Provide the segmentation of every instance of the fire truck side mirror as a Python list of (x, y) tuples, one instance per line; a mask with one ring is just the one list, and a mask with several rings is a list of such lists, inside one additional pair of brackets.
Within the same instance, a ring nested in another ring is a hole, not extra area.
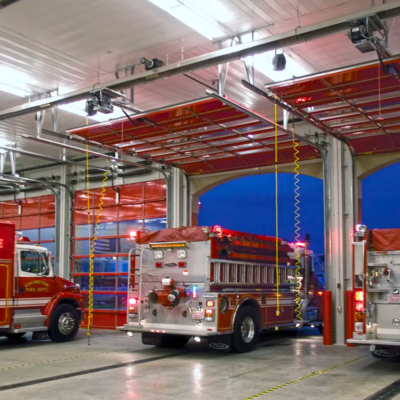
[(41, 273), (37, 275), (42, 276), (48, 276), (50, 274), (50, 270), (49, 266), (46, 265), (43, 269)]

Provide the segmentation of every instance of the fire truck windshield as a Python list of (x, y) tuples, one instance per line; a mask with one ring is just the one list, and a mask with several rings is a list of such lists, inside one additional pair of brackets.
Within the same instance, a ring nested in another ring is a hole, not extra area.
[(40, 275), (49, 275), (50, 271), (48, 260), (48, 257), (46, 253), (41, 251), (25, 250), (20, 252), (21, 271), (33, 274)]

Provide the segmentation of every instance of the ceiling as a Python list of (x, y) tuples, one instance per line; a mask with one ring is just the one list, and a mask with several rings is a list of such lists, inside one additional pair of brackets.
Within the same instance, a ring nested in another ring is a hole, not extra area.
[(268, 85), (273, 93), (288, 104), (323, 126), (325, 131), (342, 140), (347, 142), (355, 155), (380, 154), (400, 151), (400, 112), (399, 87), (400, 57), (389, 62), (385, 62), (386, 72), (379, 62), (363, 67), (342, 70), (334, 73), (320, 74), (316, 77), (300, 79), (294, 83)]
[[(50, 91), (66, 91), (106, 82), (115, 78), (115, 71), (139, 63), (140, 57), (159, 58), (172, 63), (182, 58), (189, 58), (216, 50), (218, 46), (159, 8), (147, 0), (51, 0), (21, 0), (0, 10), (0, 68), (7, 67), (30, 77), (29, 90), (35, 96)], [(221, 19), (221, 28), (229, 35), (256, 29), (263, 36), (269, 36), (336, 17), (368, 9), (371, 5), (371, 0), (212, 0), (226, 12), (211, 16), (217, 20)], [(375, 54), (361, 54), (343, 33), (295, 46), (286, 50), (288, 54), (312, 72), (321, 71), (375, 58)], [(135, 88), (135, 107), (143, 111), (204, 97), (205, 86), (183, 76), (179, 76)], [(266, 100), (243, 88), (240, 81), (247, 78), (242, 61), (230, 62), (225, 92), (227, 96), (269, 118), (273, 118), (273, 107)], [(22, 138), (22, 134), (35, 135), (36, 129), (34, 114), (0, 121), (0, 138), (16, 142), (18, 147), (59, 157), (61, 150), (55, 147), (36, 144)], [(85, 117), (58, 110), (58, 129), (62, 131), (86, 124)], [(217, 77), (217, 66), (194, 72), (189, 75), (214, 88)], [(0, 91), (0, 110), (25, 103), (29, 100)], [(389, 48), (393, 55), (400, 53), (400, 32), (395, 21), (389, 40)], [(19, 156), (16, 165), (39, 165), (44, 161)], [(256, 71), (255, 84), (260, 87), (272, 80)], [(46, 112), (44, 127), (52, 130), (51, 113)], [(135, 71), (142, 71), (144, 66), (137, 66)], [(382, 4), (382, 0), (375, 0), (375, 5)]]
[[(225, 97), (221, 98), (208, 98), (187, 103), (183, 105), (148, 113), (141, 114), (130, 121), (126, 118), (68, 131), (68, 133), (128, 151), (133, 151), (143, 158), (180, 168), (188, 174), (193, 175), (222, 172), (273, 165), (275, 161), (275, 144), (278, 148), (278, 164), (293, 162), (295, 156), (292, 133), (271, 121), (245, 109), (239, 104)], [(320, 158), (319, 151), (308, 144), (300, 141), (297, 147), (297, 158), (301, 161)]]

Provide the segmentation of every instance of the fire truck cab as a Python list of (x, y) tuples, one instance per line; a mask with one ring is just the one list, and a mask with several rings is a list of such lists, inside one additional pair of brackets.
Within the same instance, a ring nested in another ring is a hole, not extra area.
[[(160, 230), (156, 232), (132, 232), (132, 240), (136, 240), (136, 250), (132, 250), (129, 279), (127, 324), (119, 328), (132, 336), (134, 332), (141, 332), (143, 344), (173, 347), (183, 347), (192, 336), (197, 341), (205, 339), (211, 349), (226, 351), (248, 352), (255, 348), (260, 330), (279, 329), (305, 325), (322, 326), (322, 290), (316, 275), (312, 270), (312, 255), (307, 248), (307, 244), (291, 245), (279, 239), (278, 243), (279, 265), (276, 266), (276, 240), (272, 237), (226, 230), (218, 227), (192, 227)], [(303, 262), (297, 273), (295, 263), (296, 253)], [(297, 305), (302, 318), (296, 319), (295, 310)], [(296, 298), (296, 288), (300, 293)]]
[(16, 339), (22, 337), (28, 332), (46, 332), (52, 340), (58, 342), (63, 342), (71, 340), (75, 337), (79, 329), (79, 324), (82, 317), (83, 299), (79, 291), (79, 287), (68, 280), (55, 276), (52, 269), (50, 252), (46, 248), (28, 244), (30, 239), (16, 236), (15, 227), (12, 223), (0, 222), (0, 336)]
[(346, 343), (360, 345), (369, 345), (371, 352), (374, 357), (385, 359), (395, 359), (400, 360), (400, 229), (377, 229), (369, 230), (363, 225), (357, 225), (353, 243), (353, 289), (347, 296), (348, 324), (348, 339)]

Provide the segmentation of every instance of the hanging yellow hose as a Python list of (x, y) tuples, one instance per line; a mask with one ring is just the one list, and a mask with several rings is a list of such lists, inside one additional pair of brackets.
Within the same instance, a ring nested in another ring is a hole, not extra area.
[(93, 234), (92, 240), (90, 240), (91, 221), (90, 214), (90, 197), (89, 174), (89, 160), (88, 145), (86, 145), (86, 178), (87, 200), (88, 215), (89, 237), (90, 246), (89, 255), (89, 268), (88, 313), (87, 333), (88, 341), (89, 346), (90, 344), (91, 327), (93, 315), (93, 284), (94, 262), (95, 245), (96, 243), (98, 231), (98, 225), (100, 221), (103, 202), (105, 196), (107, 179), (110, 171), (108, 170), (104, 172), (104, 177), (99, 202), (97, 209), (97, 214), (95, 224), (95, 228)]
[[(298, 165), (299, 158), (298, 156), (299, 152), (298, 147), (299, 143), (295, 140), (294, 131), (294, 126), (292, 132), (293, 136), (292, 136), (294, 152), (294, 188), (295, 197), (294, 195), (295, 205), (295, 243), (298, 243), (300, 239), (300, 197), (299, 188), (300, 190), (299, 181), (299, 163)], [(295, 319), (301, 323), (302, 319), (301, 308), (301, 298), (300, 294), (301, 286), (300, 275), (301, 265), (300, 258), (300, 254), (298, 246), (296, 246), (295, 251), (295, 264), (296, 268), (295, 273)]]
[[(276, 315), (278, 316), (280, 315), (279, 302), (279, 295), (280, 297), (279, 291), (280, 285), (279, 278), (279, 241), (278, 226), (279, 228), (278, 219), (278, 135), (277, 106), (275, 103), (275, 202), (276, 224), (276, 249), (275, 247), (276, 253), (276, 276), (277, 298), (277, 304)], [(278, 329), (278, 327), (275, 328)]]
[[(93, 254), (90, 249), (89, 256), (89, 285), (88, 290), (89, 288), (88, 303), (88, 316), (87, 331), (88, 343), (90, 346), (90, 330), (93, 313)], [(88, 227), (89, 233), (88, 238), (91, 243), (91, 219), (90, 215), (91, 211), (90, 206), (90, 196), (89, 173), (89, 160), (88, 145), (86, 145), (86, 181), (87, 203)], [(87, 125), (87, 118), (86, 123)]]

